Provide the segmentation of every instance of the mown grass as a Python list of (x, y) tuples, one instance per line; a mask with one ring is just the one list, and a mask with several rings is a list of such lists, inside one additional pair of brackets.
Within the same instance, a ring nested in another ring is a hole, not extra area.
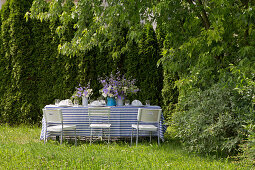
[(95, 143), (91, 145), (87, 142), (81, 141), (76, 148), (72, 143), (65, 142), (61, 145), (57, 142), (52, 140), (45, 144), (39, 140), (40, 128), (36, 127), (21, 126), (17, 127), (11, 127), (7, 125), (0, 125), (0, 168), (3, 169), (250, 169), (250, 167), (246, 167), (239, 163), (230, 162), (226, 159), (218, 159), (211, 157), (203, 157), (193, 154), (186, 153), (178, 143), (168, 141), (158, 147), (156, 141), (151, 144), (148, 142), (141, 142), (138, 147), (130, 147), (128, 143), (122, 141), (114, 142), (109, 145), (103, 142)]

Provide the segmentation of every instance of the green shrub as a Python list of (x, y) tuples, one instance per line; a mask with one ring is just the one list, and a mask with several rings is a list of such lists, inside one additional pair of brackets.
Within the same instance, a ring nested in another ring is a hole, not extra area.
[(255, 124), (247, 124), (249, 125), (245, 125), (244, 127), (247, 132), (247, 138), (241, 143), (240, 148), (241, 153), (238, 156), (238, 158), (242, 160), (244, 162), (248, 164), (255, 164)]
[(177, 111), (173, 116), (173, 125), (177, 130), (178, 136), (184, 143), (188, 150), (203, 153), (214, 153), (231, 154), (236, 153), (239, 145), (243, 138), (243, 125), (249, 120), (254, 120), (254, 112), (252, 109), (251, 103), (252, 97), (238, 93), (233, 87), (234, 83), (232, 82), (222, 81), (203, 91), (199, 89), (194, 90), (186, 95), (185, 97), (180, 97), (178, 105)]

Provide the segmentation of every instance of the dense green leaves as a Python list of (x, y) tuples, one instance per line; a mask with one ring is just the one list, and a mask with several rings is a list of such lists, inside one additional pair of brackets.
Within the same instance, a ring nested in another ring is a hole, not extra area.
[[(26, 108), (27, 118), (36, 103), (30, 102), (30, 98), (37, 99), (40, 107), (56, 98), (68, 98), (79, 83), (84, 84), (90, 81), (95, 93), (93, 98), (97, 98), (100, 87), (97, 79), (119, 69), (127, 77), (137, 78), (137, 84), (141, 91), (134, 97), (143, 101), (149, 99), (155, 104), (162, 104), (165, 110), (164, 114), (171, 123), (171, 128), (184, 143), (190, 151), (207, 152), (217, 152), (234, 153), (238, 149), (238, 145), (246, 134), (242, 125), (249, 124), (254, 124), (254, 106), (255, 38), (254, 22), (255, 18), (255, 2), (250, 0), (199, 0), (195, 1), (191, 0), (132, 1), (114, 0), (80, 0), (75, 6), (71, 0), (52, 0), (49, 4), (42, 0), (34, 0), (29, 12), (25, 15), (28, 22), (23, 24), (25, 11), (13, 10), (17, 1), (8, 1), (1, 12), (2, 53), (0, 62), (5, 66), (0, 69), (3, 74), (0, 92), (7, 100), (2, 101), (2, 115), (10, 115), (13, 109), (16, 115), (20, 108)], [(28, 91), (34, 91), (39, 88), (36, 98), (34, 93), (29, 95)], [(21, 102), (18, 107), (14, 107), (16, 100)], [(19, 88), (28, 86), (32, 87), (24, 90)], [(33, 43), (33, 47), (26, 46)], [(25, 59), (32, 59), (25, 63)], [(22, 28), (22, 32), (16, 31)], [(28, 57), (36, 55), (40, 57)], [(155, 67), (157, 62), (159, 67)]]
[(31, 81), (34, 73), (32, 66), (33, 61), (30, 57), (32, 50), (30, 46), (31, 40), (30, 23), (26, 23), (24, 19), (24, 12), (30, 8), (32, 1), (20, 2), (21, 1), (9, 0), (3, 7), (2, 12), (2, 25), (1, 29), (2, 37), (1, 66), (2, 85), (1, 98), (1, 110), (2, 120), (8, 122), (15, 122), (21, 120), (22, 122), (36, 120), (36, 115), (32, 114), (35, 112), (35, 104), (33, 99), (36, 94), (31, 92), (35, 91), (34, 81)]
[[(41, 109), (47, 104), (53, 103), (55, 98), (63, 99), (70, 98), (74, 91), (76, 86), (90, 82), (94, 92), (92, 99), (100, 97), (98, 91), (101, 87), (98, 78), (114, 72), (118, 69), (128, 77), (136, 78), (140, 91), (136, 96), (131, 96), (129, 100), (138, 99), (143, 102), (147, 99), (151, 100), (152, 104), (161, 104), (162, 70), (157, 70), (156, 63), (160, 56), (156, 36), (152, 27), (148, 25), (141, 33), (144, 37), (139, 41), (129, 41), (129, 30), (127, 25), (119, 23), (119, 19), (116, 19), (113, 32), (108, 30), (108, 34), (97, 32), (101, 24), (96, 22), (102, 14), (102, 9), (101, 2), (82, 1), (75, 6), (71, 0), (65, 1), (53, 1), (48, 4), (43, 0), (23, 3), (13, 0), (7, 2), (3, 7), (1, 15), (2, 23), (1, 30), (1, 66), (0, 68), (2, 81), (0, 90), (1, 94), (1, 122), (6, 122), (11, 124), (26, 123), (38, 123), (42, 116)], [(119, 11), (124, 10), (120, 4), (116, 3), (115, 10)], [(32, 14), (28, 13), (29, 7)], [(84, 45), (89, 48), (84, 49)]]
[(254, 118), (252, 111), (250, 110), (252, 106), (250, 97), (246, 97), (233, 90), (234, 82), (229, 82), (229, 84), (225, 84), (225, 81), (212, 86), (210, 89), (203, 91), (200, 90), (194, 91), (184, 97), (180, 98), (178, 112), (174, 113), (173, 121), (178, 130), (179, 137), (183, 140), (189, 150), (206, 153), (206, 152), (225, 153), (229, 154), (234, 152), (238, 149), (236, 147), (242, 142), (243, 136), (242, 126), (245, 122)]
[[(166, 80), (177, 74), (176, 86), (164, 85), (163, 94), (169, 94), (169, 98), (176, 93), (171, 92), (177, 85), (179, 93), (177, 107), (173, 114), (172, 122), (172, 126), (189, 150), (200, 152), (219, 152), (232, 153), (236, 151), (238, 145), (243, 139), (244, 130), (242, 126), (248, 122), (254, 122), (254, 109), (252, 105), (254, 94), (254, 46), (253, 33), (254, 29), (251, 22), (254, 18), (254, 1), (224, 1), (190, 1), (176, 2), (172, 1), (164, 2), (158, 4), (158, 11), (165, 11), (170, 9), (166, 14), (169, 18), (169, 23), (166, 22), (166, 16), (159, 15), (159, 28), (165, 28), (166, 36), (162, 53), (163, 57), (159, 61), (167, 72)], [(233, 66), (230, 71), (229, 64)]]

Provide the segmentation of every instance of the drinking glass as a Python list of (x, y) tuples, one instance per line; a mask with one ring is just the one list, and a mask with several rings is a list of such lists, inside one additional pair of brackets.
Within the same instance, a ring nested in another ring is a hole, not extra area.
[(106, 105), (106, 104), (105, 100), (100, 100), (101, 105)]
[(55, 105), (58, 106), (60, 102), (60, 100), (59, 99), (55, 99)]
[(129, 106), (130, 105), (130, 101), (129, 100), (125, 100), (125, 106)]
[(78, 99), (74, 99), (74, 107), (78, 107), (79, 105), (79, 100)]
[(146, 100), (146, 102), (145, 100), (146, 106), (150, 106), (150, 100)]

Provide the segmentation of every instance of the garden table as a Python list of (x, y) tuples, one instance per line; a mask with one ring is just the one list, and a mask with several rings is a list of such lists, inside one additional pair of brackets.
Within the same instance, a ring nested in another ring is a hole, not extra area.
[[(130, 139), (131, 133), (131, 124), (136, 124), (137, 122), (137, 118), (138, 108), (158, 109), (162, 109), (161, 108), (160, 106), (112, 106), (111, 109), (110, 117), (111, 129), (110, 131), (111, 137), (120, 138), (124, 138), (129, 137)], [(82, 137), (90, 136), (90, 132), (88, 114), (88, 107), (78, 106), (80, 107), (60, 107), (53, 105), (47, 105), (46, 104), (45, 109), (60, 109), (62, 110), (63, 118), (63, 123), (65, 124), (72, 125), (76, 125), (77, 131), (77, 136), (84, 136)], [(160, 137), (164, 142), (164, 133), (167, 127), (163, 124), (164, 120), (163, 113), (161, 116), (161, 120), (159, 126), (160, 133)], [(44, 139), (45, 129), (46, 124), (43, 117), (42, 123), (42, 127), (40, 139), (42, 140)], [(139, 132), (139, 136), (149, 136), (150, 134), (151, 133), (144, 131)], [(152, 136), (158, 136), (157, 132), (152, 132)], [(158, 126), (157, 122), (154, 126)]]

